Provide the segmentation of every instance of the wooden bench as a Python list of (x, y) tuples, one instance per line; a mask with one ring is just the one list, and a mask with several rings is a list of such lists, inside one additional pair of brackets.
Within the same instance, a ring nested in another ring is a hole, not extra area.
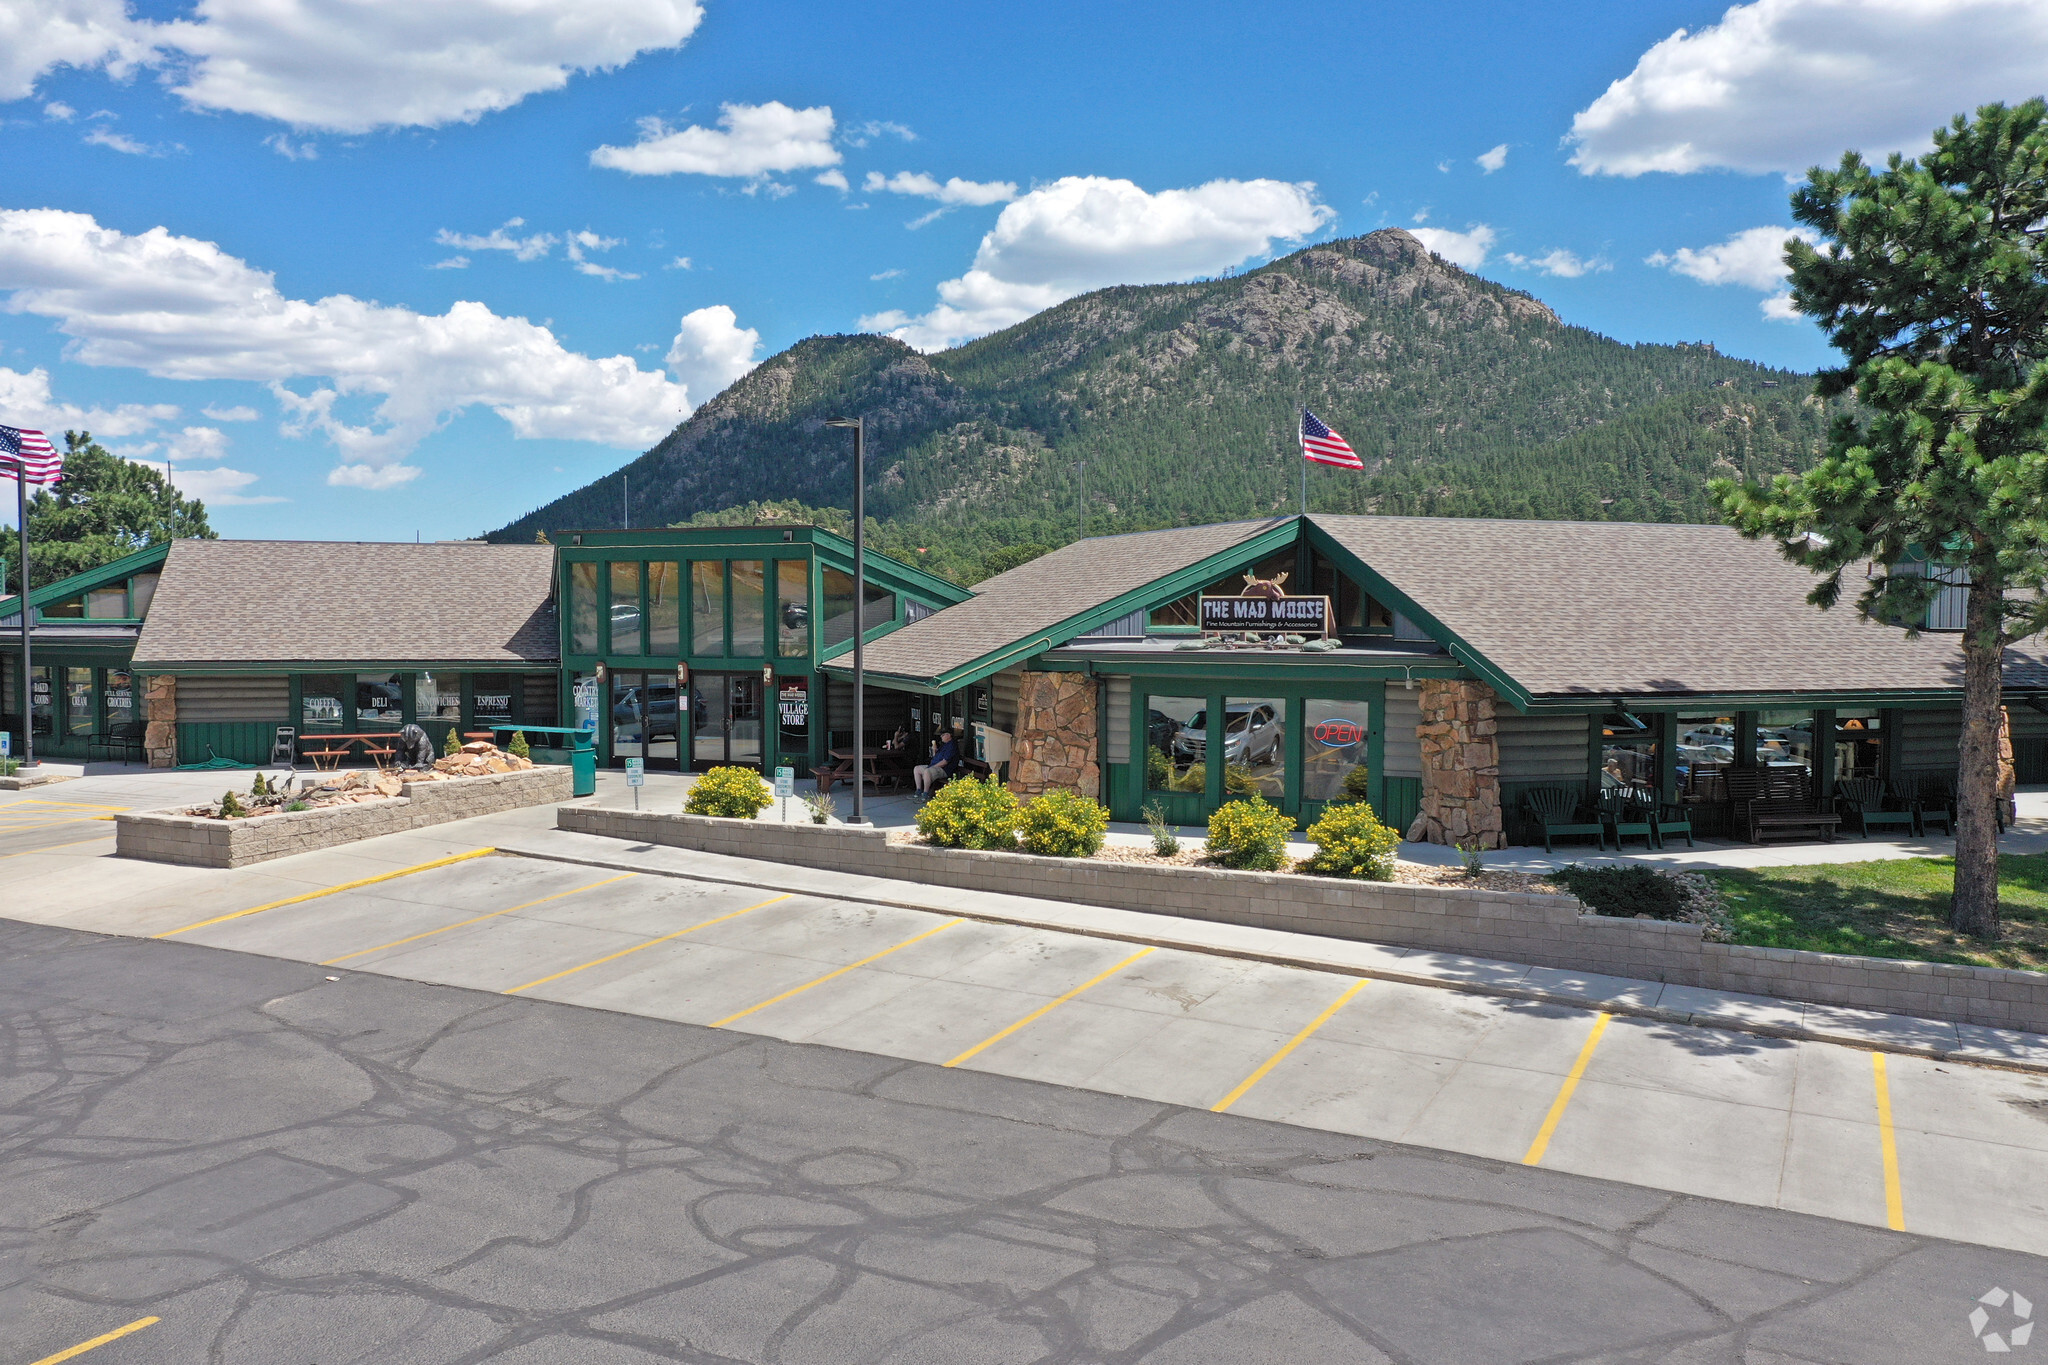
[(1809, 772), (1803, 768), (1774, 769), (1728, 768), (1724, 777), (1730, 799), (1731, 828), (1742, 831), (1747, 842), (1760, 845), (1766, 836), (1792, 836), (1809, 831), (1833, 843), (1842, 818), (1832, 811), (1820, 809), (1812, 798)]

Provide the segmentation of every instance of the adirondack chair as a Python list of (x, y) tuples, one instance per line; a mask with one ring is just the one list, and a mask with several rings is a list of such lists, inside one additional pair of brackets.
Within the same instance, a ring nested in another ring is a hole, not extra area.
[(1554, 852), (1552, 840), (1556, 837), (1593, 837), (1604, 851), (1606, 826), (1603, 821), (1587, 819), (1582, 812), (1583, 794), (1576, 790), (1559, 787), (1530, 789), (1523, 795), (1523, 803), (1531, 818), (1542, 825), (1545, 853)]
[(1953, 836), (1955, 820), (1953, 787), (1947, 779), (1937, 774), (1922, 774), (1914, 785), (1912, 793), (1913, 805), (1919, 816), (1923, 835), (1929, 827), (1939, 824), (1943, 833)]
[(1606, 788), (1601, 792), (1599, 807), (1603, 824), (1614, 839), (1616, 853), (1621, 852), (1625, 837), (1639, 836), (1644, 838), (1646, 849), (1656, 847), (1654, 797), (1646, 804), (1643, 798), (1648, 794), (1646, 789), (1628, 785)]
[(1879, 778), (1842, 779), (1837, 785), (1837, 804), (1844, 817), (1856, 826), (1859, 836), (1866, 837), (1875, 829), (1904, 828), (1917, 837), (1923, 833), (1921, 817), (1909, 804), (1893, 800), (1888, 783)]
[(1662, 801), (1652, 789), (1642, 786), (1631, 786), (1638, 803), (1651, 823), (1654, 846), (1663, 849), (1666, 835), (1683, 835), (1689, 848), (1696, 847), (1690, 807), (1682, 804)]

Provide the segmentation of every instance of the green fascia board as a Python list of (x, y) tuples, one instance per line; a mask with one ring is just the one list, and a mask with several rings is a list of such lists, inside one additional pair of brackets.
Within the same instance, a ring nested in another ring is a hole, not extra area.
[(1517, 711), (1526, 712), (1533, 701), (1530, 692), (1485, 655), (1445, 625), (1428, 610), (1379, 574), (1310, 519), (1308, 523), (1308, 536), (1312, 546), (1350, 574), (1373, 597), (1422, 628), (1500, 696), (1509, 701)]
[(952, 669), (932, 678), (908, 680), (925, 691), (948, 692), (990, 675), (1035, 652), (1060, 646), (1089, 630), (1124, 617), (1134, 611), (1168, 603), (1199, 589), (1231, 569), (1255, 562), (1298, 539), (1300, 518), (1290, 516), (1230, 547), (1195, 562)]
[[(91, 570), (72, 575), (31, 591), (29, 595), (31, 606), (37, 609), (115, 580), (125, 578), (145, 569), (160, 566), (168, 553), (170, 541), (148, 547)], [(18, 614), (18, 594), (0, 598), (0, 620)], [(131, 618), (108, 620), (104, 624), (135, 624)], [(10, 535), (7, 549), (19, 548)], [(34, 544), (31, 540), (31, 561), (33, 565)]]
[[(974, 595), (972, 591), (887, 554), (868, 548), (867, 553), (867, 576), (899, 593), (908, 593), (941, 608), (965, 601)], [(812, 538), (820, 561), (848, 573), (854, 569), (854, 545), (851, 539), (821, 527), (813, 527)]]

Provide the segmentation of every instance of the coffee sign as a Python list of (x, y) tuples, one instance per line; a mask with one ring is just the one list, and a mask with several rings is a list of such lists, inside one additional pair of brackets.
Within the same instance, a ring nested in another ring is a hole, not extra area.
[(1331, 599), (1321, 596), (1287, 597), (1205, 597), (1200, 598), (1200, 627), (1205, 632), (1236, 632), (1311, 634), (1328, 637)]

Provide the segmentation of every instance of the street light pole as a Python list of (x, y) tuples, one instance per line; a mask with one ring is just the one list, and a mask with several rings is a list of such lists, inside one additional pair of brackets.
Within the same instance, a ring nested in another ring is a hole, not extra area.
[(854, 474), (853, 505), (855, 574), (853, 642), (854, 813), (846, 823), (857, 826), (867, 825), (864, 804), (865, 755), (864, 750), (864, 652), (865, 608), (864, 469), (864, 417), (829, 419), (826, 426), (852, 429), (854, 433)]

